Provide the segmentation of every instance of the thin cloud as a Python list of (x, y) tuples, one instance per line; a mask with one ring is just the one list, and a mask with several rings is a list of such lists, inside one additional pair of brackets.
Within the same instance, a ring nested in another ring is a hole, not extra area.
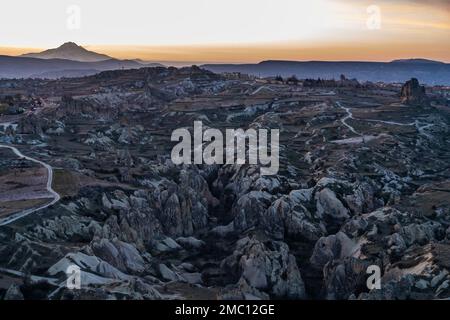
[(361, 0), (333, 0), (342, 3), (353, 3), (361, 5), (362, 4), (366, 5), (375, 4), (375, 5), (380, 4), (380, 5), (385, 4), (414, 5), (418, 5), (427, 7), (431, 7), (441, 9), (446, 11), (450, 11), (450, 1), (446, 0)]
[[(446, 10), (450, 10), (450, 2), (447, 0), (409, 0), (405, 2), (410, 2), (427, 6), (431, 6), (441, 8)], [(400, 2), (402, 1), (397, 1)]]

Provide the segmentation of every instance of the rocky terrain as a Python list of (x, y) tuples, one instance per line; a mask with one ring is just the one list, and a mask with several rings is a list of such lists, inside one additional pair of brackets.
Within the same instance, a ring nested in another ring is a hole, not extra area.
[[(0, 297), (4, 299), (442, 299), (450, 297), (450, 110), (446, 88), (421, 87), (415, 79), (405, 85), (360, 83), (343, 77), (336, 81), (290, 81), (219, 75), (194, 66), (187, 68), (150, 68), (110, 71), (87, 77), (56, 80), (0, 80), (0, 101), (23, 109), (21, 113), (4, 112), (0, 117), (0, 223), (10, 215), (30, 210), (26, 216), (0, 226)], [(280, 130), (280, 170), (276, 176), (261, 176), (257, 165), (174, 165), (170, 158), (172, 130), (192, 126), (197, 119), (210, 128), (271, 128)], [(67, 267), (75, 265), (81, 269), (81, 290), (72, 290), (66, 287)], [(369, 265), (381, 269), (381, 288), (368, 289)], [(35, 162), (20, 157), (4, 146), (15, 146), (23, 155), (49, 165), (52, 172)], [(53, 190), (61, 197), (53, 205), (35, 210), (56, 198), (48, 190)], [(45, 188), (51, 176), (51, 189)]]

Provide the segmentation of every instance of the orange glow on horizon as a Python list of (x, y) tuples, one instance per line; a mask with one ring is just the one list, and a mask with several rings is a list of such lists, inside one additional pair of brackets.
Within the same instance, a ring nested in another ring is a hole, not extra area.
[[(25, 37), (9, 35), (12, 40), (0, 44), (0, 55), (18, 55), (31, 52), (39, 52), (67, 41), (74, 41), (90, 50), (120, 59), (141, 59), (146, 61), (208, 63), (254, 63), (266, 60), (290, 60), (305, 61), (314, 60), (337, 61), (390, 61), (395, 59), (422, 58), (450, 62), (450, 5), (441, 1), (373, 0), (318, 0), (313, 2), (297, 0), (265, 0), (260, 2), (252, 1), (261, 5), (257, 7), (247, 4), (240, 7), (240, 15), (249, 20), (239, 19), (228, 24), (225, 12), (236, 12), (229, 2), (213, 2), (205, 1), (192, 8), (181, 0), (176, 0), (182, 7), (170, 7), (170, 12), (186, 20), (160, 19), (152, 25), (152, 20), (138, 19), (140, 12), (126, 13), (126, 8), (112, 7), (127, 23), (120, 26), (107, 15), (96, 16), (91, 22), (86, 16), (86, 25), (77, 33), (63, 33), (54, 37), (52, 33), (36, 32), (39, 36), (45, 35), (40, 42), (31, 37), (27, 45), (19, 41)], [(374, 3), (380, 8), (381, 27), (377, 30), (369, 30), (366, 23), (368, 18), (368, 6)], [(86, 12), (99, 10), (96, 4), (84, 0)], [(216, 9), (226, 10), (220, 15), (214, 16)], [(192, 19), (185, 15), (185, 9), (193, 15)], [(157, 1), (163, 8), (168, 3)], [(17, 23), (13, 18), (10, 24)], [(18, 28), (24, 26), (17, 22)]]
[[(175, 46), (134, 46), (90, 45), (84, 46), (86, 49), (105, 54), (118, 59), (141, 59), (147, 61), (167, 62), (206, 63), (255, 63), (266, 60), (282, 60), (305, 61), (317, 60), (328, 61), (389, 61), (397, 59), (422, 58), (450, 62), (450, 42), (444, 43), (438, 48), (426, 42), (421, 45), (398, 42), (387, 43), (382, 46), (375, 44), (361, 42), (357, 44), (353, 43), (324, 43), (320, 45), (307, 47), (297, 43), (285, 43), (250, 45), (213, 45)], [(39, 52), (45, 50), (44, 48), (10, 48), (0, 47), (0, 54), (15, 56), (31, 52)]]

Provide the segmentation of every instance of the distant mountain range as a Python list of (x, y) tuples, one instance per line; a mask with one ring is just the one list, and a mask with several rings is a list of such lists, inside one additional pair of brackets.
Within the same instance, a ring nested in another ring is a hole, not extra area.
[(4, 56), (0, 56), (0, 78), (50, 78), (71, 77), (83, 75), (90, 75), (108, 70), (139, 68), (152, 65), (146, 65), (130, 60), (122, 60), (112, 59), (95, 62), (84, 62), (60, 59), (45, 59), (21, 57)]
[(38, 53), (31, 53), (20, 56), (4, 56), (0, 55), (0, 78), (47, 78), (52, 79), (64, 77), (77, 77), (91, 75), (107, 70), (128, 69), (133, 69), (145, 67), (155, 67), (164, 65), (157, 63), (149, 63), (139, 60), (121, 60), (112, 58), (106, 55), (90, 51), (72, 42), (68, 42), (55, 49), (51, 49)]
[[(412, 78), (417, 78), (422, 83), (433, 85), (450, 85), (450, 64), (418, 58), (410, 59), (396, 60), (389, 62), (343, 62), (309, 61), (305, 62), (293, 61), (277, 61), (273, 60), (265, 61), (255, 64), (207, 64), (200, 66), (215, 73), (232, 72), (237, 72), (264, 77), (277, 76), (288, 77), (294, 75), (301, 79), (309, 78), (338, 79), (342, 73), (348, 78), (355, 78), (361, 81), (403, 82)], [(52, 79), (66, 77), (78, 77), (92, 75), (106, 70), (129, 69), (164, 66), (158, 63), (148, 63), (139, 59), (129, 60), (119, 60), (106, 55), (90, 51), (72, 42), (67, 42), (57, 48), (48, 50), (38, 53), (30, 53), (19, 56), (0, 56), (0, 78), (48, 78)]]
[(392, 63), (410, 63), (435, 64), (441, 64), (439, 65), (445, 64), (445, 63), (438, 61), (425, 59), (419, 58), (415, 58), (413, 59), (403, 59), (393, 60)]
[(431, 85), (450, 85), (450, 64), (437, 61), (422, 59), (407, 59), (403, 60), (395, 60), (391, 62), (338, 62), (316, 61), (299, 62), (297, 61), (264, 61), (257, 64), (208, 64), (202, 65), (202, 67), (213, 72), (219, 73), (226, 72), (238, 72), (256, 76), (267, 77), (281, 75), (279, 76), (288, 77), (294, 75), (300, 79), (311, 78), (338, 79), (342, 73), (348, 78), (355, 78), (360, 81), (385, 82), (403, 82), (412, 78), (417, 78), (421, 83), (425, 83)]
[(95, 62), (113, 59), (113, 58), (106, 55), (97, 53), (86, 49), (72, 42), (67, 42), (62, 45), (58, 48), (50, 49), (37, 53), (31, 53), (23, 54), (22, 57), (34, 58), (45, 59), (63, 59), (75, 61), (86, 62)]

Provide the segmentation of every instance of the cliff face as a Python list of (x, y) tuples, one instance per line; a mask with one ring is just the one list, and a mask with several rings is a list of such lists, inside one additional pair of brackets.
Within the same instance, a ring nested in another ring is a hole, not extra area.
[(429, 102), (425, 91), (425, 87), (420, 85), (416, 78), (412, 78), (412, 79), (406, 82), (403, 86), (401, 92), (401, 98), (402, 102), (409, 105), (420, 106), (425, 106), (429, 104)]

